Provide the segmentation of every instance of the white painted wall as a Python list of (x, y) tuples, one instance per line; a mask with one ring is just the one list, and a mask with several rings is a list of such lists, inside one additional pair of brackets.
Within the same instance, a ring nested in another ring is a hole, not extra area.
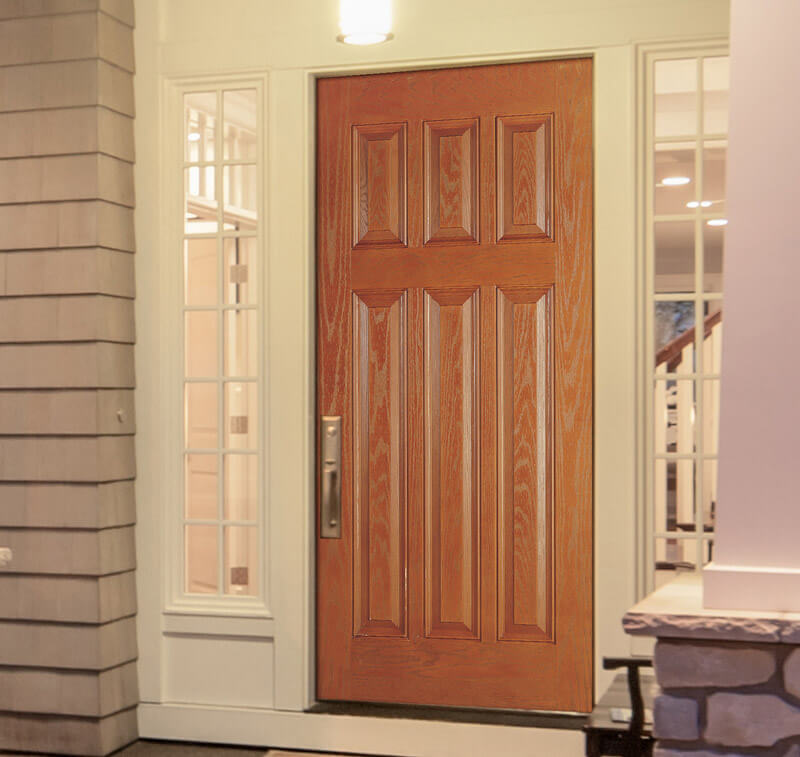
[(796, 205), (800, 160), (795, 128), (800, 121), (800, 102), (790, 95), (800, 80), (800, 60), (791, 53), (796, 43), (794, 33), (800, 24), (800, 5), (794, 0), (772, 0), (768, 5), (754, 0), (732, 0), (730, 134), (728, 165), (728, 215), (725, 269), (725, 330), (723, 348), (719, 476), (719, 502), (714, 565), (706, 572), (705, 597), (707, 607), (800, 611), (800, 551), (798, 547), (797, 453), (800, 448), (800, 404), (797, 391), (799, 314), (796, 300), (800, 269)]
[[(302, 710), (313, 699), (312, 536), (313, 361), (314, 75), (585, 54), (594, 55), (595, 165), (595, 470), (596, 656), (630, 653), (619, 619), (636, 598), (636, 396), (636, 306), (638, 270), (636, 244), (636, 43), (726, 37), (728, 0), (461, 0), (395, 0), (395, 41), (375, 48), (352, 48), (337, 44), (337, 3), (333, 0), (137, 0), (137, 265), (138, 544), (141, 734), (152, 737), (202, 738), (289, 746), (400, 753), (389, 729), (362, 719), (280, 714), (266, 707), (242, 709), (234, 721), (213, 707), (235, 702), (236, 676), (218, 672), (216, 703), (195, 706), (184, 665), (173, 662), (178, 635), (163, 633), (174, 626), (204, 636), (203, 655), (226, 644), (227, 654), (245, 662), (254, 646), (237, 642), (239, 631), (210, 637), (199, 623), (162, 614), (165, 579), (164, 510), (181, 505), (166, 499), (163, 460), (174, 453), (164, 443), (165, 408), (171, 405), (170, 365), (181, 359), (170, 351), (179, 325), (164, 319), (178, 293), (165, 285), (164, 272), (175, 252), (164, 245), (170, 220), (164, 216), (163, 135), (164, 77), (256, 71), (268, 72), (268, 184), (267, 188), (269, 425), (272, 440), (268, 449), (271, 600), (267, 632), (272, 636), (273, 666), (247, 668), (247, 675), (258, 675), (265, 690), (248, 694), (274, 703), (275, 710)], [(440, 726), (408, 754), (475, 753), (492, 732)], [(581, 754), (580, 734), (508, 729), (507, 738), (520, 748), (506, 753)], [(609, 676), (599, 671), (597, 689), (604, 690)]]

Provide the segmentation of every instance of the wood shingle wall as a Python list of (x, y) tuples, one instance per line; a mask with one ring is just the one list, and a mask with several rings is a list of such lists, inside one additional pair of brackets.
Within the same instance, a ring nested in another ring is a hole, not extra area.
[(0, 546), (13, 549), (13, 561), (0, 569), (0, 749), (80, 755), (105, 755), (135, 739), (137, 704), (134, 553), (134, 350), (133, 0), (4, 0), (0, 5)]

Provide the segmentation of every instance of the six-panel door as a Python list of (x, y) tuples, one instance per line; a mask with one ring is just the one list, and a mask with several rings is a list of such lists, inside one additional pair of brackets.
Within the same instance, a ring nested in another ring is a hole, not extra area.
[(591, 445), (592, 321), (591, 61), (575, 60), (327, 79), (318, 81), (318, 413), (342, 416), (342, 538), (317, 540), (318, 698), (485, 707), (586, 711), (592, 706), (592, 450)]

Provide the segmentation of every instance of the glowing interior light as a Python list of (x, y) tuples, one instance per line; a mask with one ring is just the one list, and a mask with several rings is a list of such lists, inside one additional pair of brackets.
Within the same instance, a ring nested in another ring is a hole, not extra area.
[(697, 201), (691, 201), (686, 203), (686, 207), (689, 208), (695, 208), (699, 207), (701, 203)]
[(187, 139), (191, 142), (195, 142), (200, 141), (201, 137), (200, 133), (194, 132), (188, 135)]
[(667, 177), (662, 180), (662, 184), (666, 186), (679, 186), (688, 184), (692, 180), (688, 177), (682, 176), (675, 176), (671, 177)]
[(341, 35), (337, 38), (346, 44), (363, 45), (377, 44), (392, 38), (391, 31), (391, 0), (340, 0), (340, 25)]
[(714, 203), (711, 201), (701, 201), (700, 206), (705, 208), (709, 207)]
[(715, 227), (724, 226), (728, 224), (728, 220), (723, 218), (724, 219), (712, 219), (707, 221), (707, 225)]

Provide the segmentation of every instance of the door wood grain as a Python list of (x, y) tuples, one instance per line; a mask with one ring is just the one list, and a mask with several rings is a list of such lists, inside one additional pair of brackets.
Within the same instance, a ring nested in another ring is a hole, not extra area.
[(321, 79), (317, 86), (317, 191), (318, 413), (342, 416), (342, 539), (317, 539), (317, 694), (320, 699), (587, 712), (592, 706), (592, 259), (591, 60), (570, 60)]

